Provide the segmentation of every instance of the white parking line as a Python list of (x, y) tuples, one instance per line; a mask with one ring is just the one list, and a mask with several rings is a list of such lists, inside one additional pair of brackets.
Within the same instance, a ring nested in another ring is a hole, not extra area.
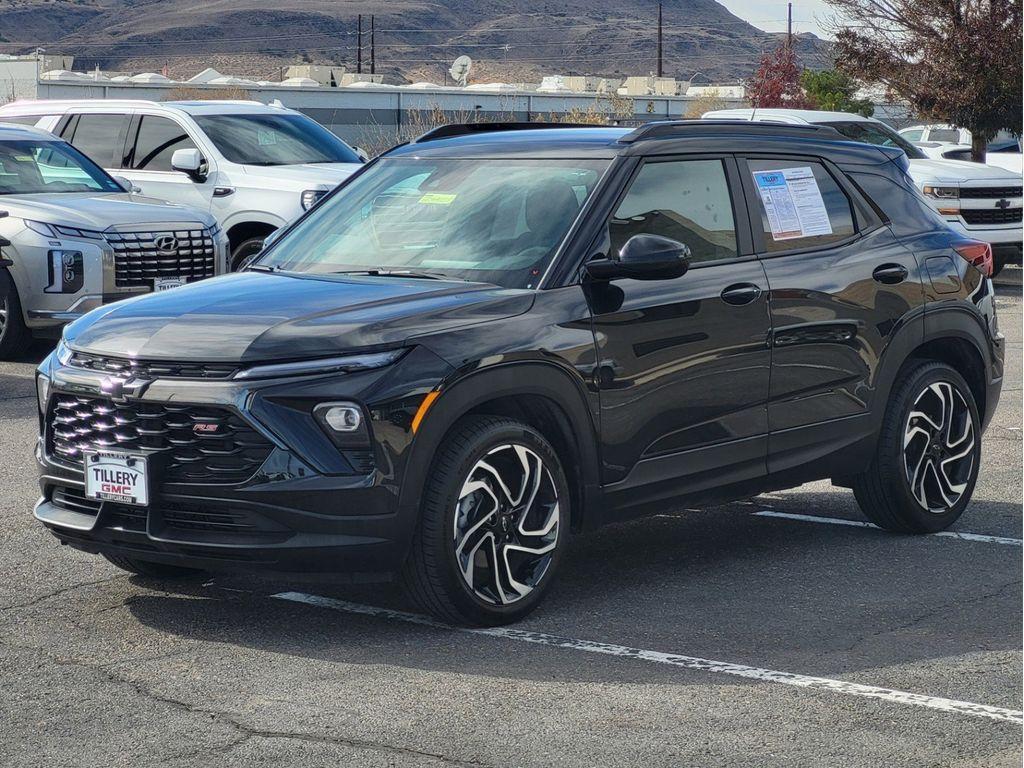
[(466, 628), (447, 625), (424, 616), (299, 592), (276, 593), (273, 598), (378, 618), (402, 621), (460, 633), (486, 636), (578, 651), (628, 658), (713, 673), (718, 673), (756, 680), (913, 705), (952, 713), (1020, 724), (1024, 723), (1024, 712), (969, 702), (906, 692), (826, 678), (808, 676), (683, 655), (666, 653), (613, 644), (568, 638), (550, 634), (509, 628)]
[[(807, 522), (831, 524), (883, 530), (868, 522), (782, 512), (771, 510), (762, 510), (751, 514), (755, 516), (778, 518)], [(1024, 542), (1020, 539), (971, 533), (964, 533), (948, 531), (941, 531), (927, 536), (951, 538), (966, 541), (1017, 546), (1022, 546)]]

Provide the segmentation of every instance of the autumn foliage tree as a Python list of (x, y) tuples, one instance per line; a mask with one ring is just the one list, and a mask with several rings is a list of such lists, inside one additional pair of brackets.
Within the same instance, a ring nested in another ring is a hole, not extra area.
[(838, 13), (831, 26), (836, 39), (836, 66), (859, 80), (882, 83), (892, 95), (906, 100), (922, 118), (954, 124), (972, 131), (972, 158), (983, 162), (986, 143), (1001, 129), (1022, 133), (1022, 33), (1021, 0), (827, 0)]
[(747, 82), (747, 94), (752, 106), (758, 108), (787, 108), (806, 109), (814, 106), (805, 94), (801, 84), (802, 69), (791, 46), (783, 42), (773, 50), (762, 54), (758, 67), (754, 74)]

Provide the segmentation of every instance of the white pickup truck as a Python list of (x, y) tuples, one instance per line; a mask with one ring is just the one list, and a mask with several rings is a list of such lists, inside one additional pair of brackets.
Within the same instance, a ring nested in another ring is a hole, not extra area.
[(901, 148), (908, 155), (910, 176), (929, 202), (946, 221), (948, 226), (967, 237), (990, 243), (992, 247), (995, 274), (1010, 260), (1020, 261), (1022, 250), (1022, 212), (1024, 205), (1021, 174), (997, 167), (958, 160), (930, 159), (922, 151), (881, 121), (850, 113), (788, 109), (718, 109), (702, 115), (708, 119), (734, 119), (830, 126), (849, 139), (861, 142)]
[(0, 122), (15, 122), (49, 130), (74, 145), (108, 171), (129, 179), (144, 195), (196, 207), (212, 213), (230, 240), (232, 270), (261, 249), (264, 238), (302, 213), (361, 166), (363, 160), (356, 151), (318, 123), (297, 111), (253, 101), (154, 102), (139, 100), (20, 101), (0, 107)]

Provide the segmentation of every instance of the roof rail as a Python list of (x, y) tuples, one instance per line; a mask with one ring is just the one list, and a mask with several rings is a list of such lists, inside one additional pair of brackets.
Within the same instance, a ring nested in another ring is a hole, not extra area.
[(411, 144), (416, 144), (443, 139), (479, 133), (516, 131), (540, 129), (613, 127), (589, 124), (564, 123), (528, 122), (476, 122), (474, 123), (458, 123), (439, 126), (426, 132), (413, 140)]
[(620, 138), (619, 143), (629, 144), (644, 140), (669, 138), (695, 134), (735, 133), (739, 128), (745, 133), (776, 136), (809, 137), (817, 133), (821, 138), (832, 139), (845, 139), (842, 135), (832, 127), (822, 125), (751, 121), (738, 119), (694, 119), (692, 120), (666, 120), (649, 122)]

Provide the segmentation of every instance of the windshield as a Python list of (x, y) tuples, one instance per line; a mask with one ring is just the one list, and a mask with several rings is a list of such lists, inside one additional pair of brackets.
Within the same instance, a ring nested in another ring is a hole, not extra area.
[(534, 287), (610, 161), (606, 160), (403, 159), (381, 160), (320, 206), (280, 239), (258, 263), (286, 270), (319, 273), (374, 270), (419, 272), (516, 288)]
[(237, 164), (270, 166), (314, 163), (362, 163), (354, 151), (327, 129), (309, 118), (298, 114), (231, 114), (227, 115), (199, 115), (194, 119), (226, 159)]
[(124, 192), (113, 178), (83, 154), (67, 143), (53, 140), (37, 139), (0, 141), (0, 194), (10, 195), (19, 194), (79, 192)]
[(844, 136), (852, 140), (873, 145), (899, 148), (904, 151), (909, 159), (922, 159), (926, 157), (924, 153), (889, 127), (881, 123), (862, 121), (850, 121), (846, 122), (828, 122), (823, 124), (835, 129)]

